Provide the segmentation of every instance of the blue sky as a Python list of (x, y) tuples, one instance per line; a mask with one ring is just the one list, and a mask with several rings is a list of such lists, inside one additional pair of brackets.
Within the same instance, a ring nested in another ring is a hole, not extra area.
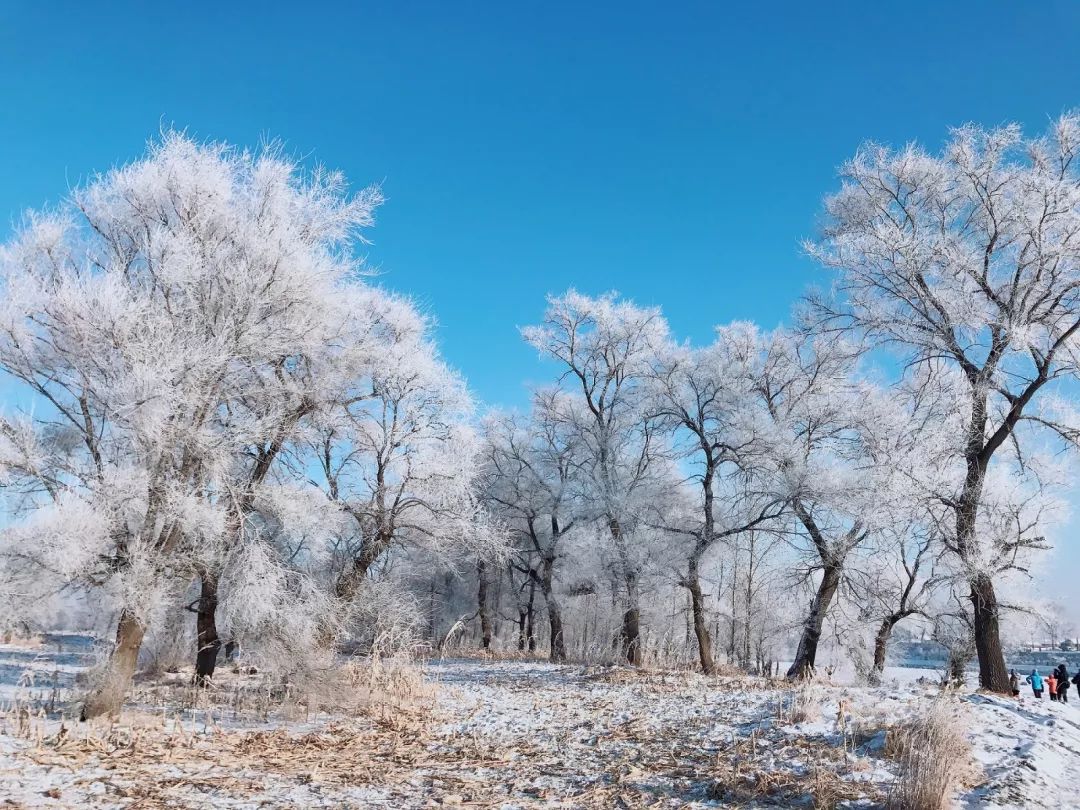
[(817, 272), (799, 253), (798, 240), (814, 233), (822, 196), (835, 187), (835, 167), (865, 139), (938, 143), (955, 123), (1017, 120), (1035, 128), (1080, 100), (1080, 6), (1067, 3), (773, 3), (726, 10), (720, 4), (550, 3), (415, 3), (195, 4), (53, 3), (6, 0), (0, 6), (0, 239), (23, 209), (56, 200), (90, 172), (133, 158), (164, 121), (199, 135), (252, 145), (265, 135), (281, 138), (295, 151), (343, 170), (354, 184), (381, 183), (388, 199), (379, 216), (369, 256), (387, 286), (413, 294), (439, 320), (442, 349), (487, 403), (523, 403), (526, 383), (547, 374), (515, 331), (540, 317), (544, 295), (574, 285), (590, 293), (616, 289), (644, 303), (661, 304), (679, 333), (705, 340), (714, 324), (741, 317), (776, 325)]
[(714, 324), (747, 317), (774, 327), (818, 273), (799, 251), (799, 240), (814, 234), (822, 197), (836, 186), (836, 167), (865, 139), (938, 145), (952, 124), (1018, 121), (1035, 130), (1080, 101), (1080, 4), (1060, 2), (759, 3), (755, 4), (502, 2), (237, 4), (57, 3), (1, 0), (0, 16), (0, 240), (23, 209), (56, 201), (91, 172), (134, 158), (162, 124), (186, 128), (195, 135), (253, 145), (266, 136), (280, 138), (294, 151), (344, 171), (354, 184), (381, 183), (386, 196), (368, 254), (387, 287), (410, 293), (438, 319), (442, 350), (487, 404), (524, 404), (528, 384), (549, 376), (516, 332), (542, 314), (545, 294), (575, 285), (586, 293), (617, 289), (643, 303), (662, 305), (678, 334), (704, 341)]

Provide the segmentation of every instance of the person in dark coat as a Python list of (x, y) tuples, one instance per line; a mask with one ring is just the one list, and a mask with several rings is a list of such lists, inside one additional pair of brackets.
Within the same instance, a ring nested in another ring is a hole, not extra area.
[(1065, 663), (1061, 663), (1056, 670), (1058, 701), (1068, 703), (1068, 693), (1071, 679)]

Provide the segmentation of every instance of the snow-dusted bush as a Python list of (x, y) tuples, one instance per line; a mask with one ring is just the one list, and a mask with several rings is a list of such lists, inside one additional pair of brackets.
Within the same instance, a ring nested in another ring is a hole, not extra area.
[(416, 653), (423, 641), (423, 612), (414, 595), (399, 583), (389, 579), (377, 580), (368, 579), (363, 582), (348, 612), (346, 630), (354, 642), (356, 651), (376, 658), (406, 656)]
[(328, 666), (330, 659), (321, 640), (336, 635), (335, 627), (338, 617), (332, 595), (311, 576), (293, 566), (267, 543), (247, 542), (238, 548), (223, 568), (219, 582), (221, 597), (219, 608), (222, 625), (231, 629), (235, 638), (244, 642), (245, 656), (260, 663), (262, 667), (285, 672)]
[(963, 774), (971, 767), (971, 751), (965, 719), (957, 702), (947, 697), (935, 699), (924, 712), (890, 729), (886, 739), (886, 754), (899, 762), (899, 773), (889, 792), (887, 807), (891, 810), (940, 810), (951, 805), (950, 798)]

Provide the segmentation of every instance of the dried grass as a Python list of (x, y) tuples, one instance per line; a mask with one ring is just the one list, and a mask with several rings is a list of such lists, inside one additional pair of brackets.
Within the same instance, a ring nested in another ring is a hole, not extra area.
[(822, 697), (817, 689), (808, 682), (803, 682), (797, 688), (789, 690), (780, 696), (775, 705), (777, 722), (781, 724), (798, 724), (808, 722), (816, 722), (822, 718)]
[(128, 698), (128, 706), (153, 707), (164, 714), (187, 718), (198, 716), (213, 718), (213, 724), (267, 722), (278, 720), (311, 722), (317, 719), (372, 716), (409, 716), (430, 711), (435, 702), (436, 688), (425, 680), (421, 668), (409, 659), (370, 656), (323, 668), (313, 668), (287, 676), (266, 672), (247, 666), (219, 668), (212, 683), (205, 686), (193, 686), (190, 667), (174, 672), (140, 677)]
[(736, 693), (751, 691), (776, 690), (788, 686), (786, 681), (748, 675), (742, 671), (734, 670), (734, 674), (719, 672), (713, 676), (707, 676), (696, 670), (655, 669), (647, 667), (631, 667), (624, 665), (595, 665), (586, 667), (583, 671), (584, 680), (617, 685), (641, 685), (654, 688), (693, 686), (713, 692)]
[(0, 702), (0, 732), (11, 718), (19, 718), (33, 716), (45, 717), (56, 714), (62, 703), (62, 696), (65, 690), (61, 687), (59, 673), (55, 670), (51, 673), (30, 667), (23, 671), (14, 684), (17, 688), (14, 698)]
[[(427, 730), (434, 710), (436, 687), (425, 681), (421, 669), (405, 660), (368, 659), (350, 661), (302, 685), (276, 682), (266, 674), (220, 671), (217, 682), (200, 690), (190, 685), (190, 673), (179, 672), (141, 682), (131, 697), (141, 703), (125, 709), (119, 720), (102, 719), (83, 723), (54, 718), (22, 701), (0, 713), (0, 732), (31, 743), (19, 753), (34, 763), (78, 775), (64, 784), (64, 791), (84, 791), (100, 782), (114, 801), (142, 808), (195, 807), (176, 798), (186, 792), (220, 791), (229, 796), (258, 797), (271, 781), (305, 784), (314, 781), (356, 786), (373, 781), (406, 781), (414, 768), (422, 766), (428, 740)], [(301, 716), (310, 721), (319, 710), (327, 712), (317, 732), (299, 735), (289, 730)], [(230, 722), (263, 722), (268, 719), (284, 724), (279, 728), (249, 731), (227, 729)]]
[(884, 754), (899, 763), (899, 773), (889, 792), (886, 806), (891, 810), (940, 810), (948, 806), (951, 795), (972, 766), (970, 745), (966, 736), (967, 725), (961, 712), (959, 703), (945, 696), (935, 700), (923, 714), (897, 725), (888, 731)]
[[(838, 745), (831, 735), (796, 736), (776, 725), (764, 725), (743, 737), (733, 736), (729, 745), (717, 751), (709, 772), (712, 778), (705, 786), (706, 796), (727, 806), (748, 805), (834, 807), (849, 803), (881, 805), (885, 792), (880, 785), (866, 778), (867, 772), (873, 769), (872, 761), (850, 752), (844, 744)], [(815, 695), (813, 703), (820, 710), (820, 697)], [(797, 700), (800, 689), (790, 693)]]
[[(59, 724), (37, 716), (23, 716), (19, 735), (32, 742), (18, 754), (51, 771), (60, 802), (79, 803), (95, 783), (103, 784), (111, 803), (142, 808), (202, 807), (211, 794), (224, 803), (273, 804), (282, 796), (351, 797), (368, 788), (377, 791), (379, 802), (407, 806), (571, 806), (594, 810), (662, 804), (669, 806), (707, 796), (727, 802), (830, 808), (846, 802), (883, 801), (883, 787), (865, 778), (866, 764), (830, 737), (800, 735), (767, 723), (743, 734), (733, 729), (730, 745), (707, 740), (717, 715), (737, 710), (748, 687), (776, 688), (779, 683), (760, 679), (712, 679), (697, 673), (598, 667), (584, 675), (582, 691), (537, 690), (534, 683), (484, 674), (484, 684), (534, 691), (537, 710), (580, 719), (578, 708), (583, 702), (592, 721), (560, 724), (557, 737), (490, 735), (466, 722), (485, 705), (447, 699), (436, 707), (436, 689), (462, 691), (426, 681), (420, 668), (403, 659), (375, 657), (342, 662), (322, 679), (286, 683), (262, 673), (224, 672), (210, 689), (194, 690), (184, 672), (141, 683), (137, 697), (145, 708), (125, 710), (120, 723)], [(696, 701), (729, 681), (733, 692), (709, 697), (710, 710), (671, 722), (659, 722), (649, 712), (650, 696)], [(609, 713), (612, 691), (595, 683), (613, 683), (640, 699), (641, 712), (615, 718)], [(288, 721), (291, 706), (301, 715), (333, 706), (334, 715), (319, 718), (314, 732)], [(805, 694), (820, 711), (822, 689), (787, 687), (788, 706), (805, 704)], [(273, 715), (275, 727), (253, 731), (228, 728), (230, 720), (261, 722), (263, 713)]]
[(871, 783), (843, 779), (845, 773), (863, 773), (866, 766), (860, 761), (848, 762), (837, 749), (806, 741), (795, 743), (792, 747), (811, 764), (808, 768), (779, 766), (773, 762), (766, 764), (760, 762), (756, 751), (749, 750), (757, 744), (749, 739), (744, 745), (750, 756), (731, 756), (717, 763), (713, 778), (706, 787), (706, 796), (711, 800), (731, 804), (755, 804), (765, 802), (782, 806), (809, 805), (815, 808), (835, 808), (846, 802), (875, 801), (881, 797), (878, 789)]

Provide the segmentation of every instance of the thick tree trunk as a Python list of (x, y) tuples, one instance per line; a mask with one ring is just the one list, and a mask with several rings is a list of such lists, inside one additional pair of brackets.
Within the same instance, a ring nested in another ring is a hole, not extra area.
[[(976, 539), (978, 509), (981, 501), (985, 476), (994, 448), (988, 446), (985, 439), (987, 416), (986, 393), (972, 399), (972, 413), (965, 452), (967, 471), (957, 511), (957, 545), (963, 563), (970, 564), (979, 558)], [(998, 609), (995, 592), (990, 574), (985, 571), (971, 574), (970, 582), (973, 611), (972, 621), (976, 652), (978, 657), (981, 687), (1005, 695), (1012, 694), (1000, 640)]]
[(492, 624), (487, 595), (487, 587), (486, 564), (481, 560), (478, 564), (478, 590), (477, 594), (478, 610), (481, 625), (482, 647), (485, 651), (490, 649), (492, 638)]
[(690, 591), (694, 633), (696, 637), (700, 664), (703, 672), (708, 675), (715, 674), (716, 668), (712, 650), (712, 640), (707, 625), (707, 619), (700, 581), (697, 554), (690, 559), (687, 580), (687, 586)]
[(369, 570), (375, 561), (377, 554), (370, 552), (366, 546), (352, 561), (351, 566), (339, 578), (335, 586), (335, 591), (338, 599), (347, 604), (352, 602), (364, 581)]
[(428, 619), (428, 633), (429, 637), (432, 641), (436, 640), (437, 621), (436, 604), (436, 589), (437, 585), (435, 577), (433, 573), (429, 588)]
[(523, 607), (519, 606), (518, 611), (518, 628), (519, 632), (518, 637), (518, 650), (523, 652), (526, 648), (527, 634), (526, 636), (527, 610)]
[(827, 612), (839, 587), (841, 576), (841, 567), (837, 565), (825, 565), (820, 583), (805, 623), (795, 659), (787, 673), (788, 679), (803, 679), (812, 676), (816, 661), (816, 656)]
[(971, 579), (971, 596), (973, 607), (973, 625), (975, 645), (979, 663), (981, 687), (1002, 694), (1011, 694), (1008, 674), (1000, 641), (999, 618), (999, 611), (995, 592), (991, 578), (986, 574), (980, 574)]
[(642, 654), (640, 635), (640, 613), (637, 575), (631, 566), (623, 546), (622, 525), (613, 517), (608, 517), (609, 530), (616, 548), (621, 556), (623, 584), (626, 590), (626, 605), (619, 634), (619, 640), (623, 657), (633, 666), (641, 666)]
[(622, 652), (628, 663), (634, 666), (641, 666), (643, 654), (640, 636), (640, 613), (637, 577), (633, 572), (625, 575), (625, 582), (627, 593), (627, 606), (624, 612), (620, 635)]
[(82, 709), (81, 718), (85, 720), (105, 715), (114, 716), (119, 713), (135, 672), (139, 652), (145, 633), (145, 628), (126, 608), (121, 614), (118, 622), (115, 646), (110, 656), (98, 685), (88, 697)]
[(634, 666), (640, 666), (642, 662), (642, 653), (640, 635), (640, 609), (636, 603), (624, 611), (621, 631), (621, 637), (622, 651), (628, 663)]
[(561, 611), (558, 605), (548, 601), (548, 610), (549, 627), (551, 636), (549, 658), (553, 663), (561, 663), (567, 660)]
[(212, 575), (204, 574), (201, 578), (201, 590), (197, 613), (197, 653), (194, 680), (195, 686), (207, 686), (212, 680), (215, 672), (218, 655), (222, 644), (217, 631), (216, 622), (216, 611), (218, 604), (218, 593), (216, 581)]

